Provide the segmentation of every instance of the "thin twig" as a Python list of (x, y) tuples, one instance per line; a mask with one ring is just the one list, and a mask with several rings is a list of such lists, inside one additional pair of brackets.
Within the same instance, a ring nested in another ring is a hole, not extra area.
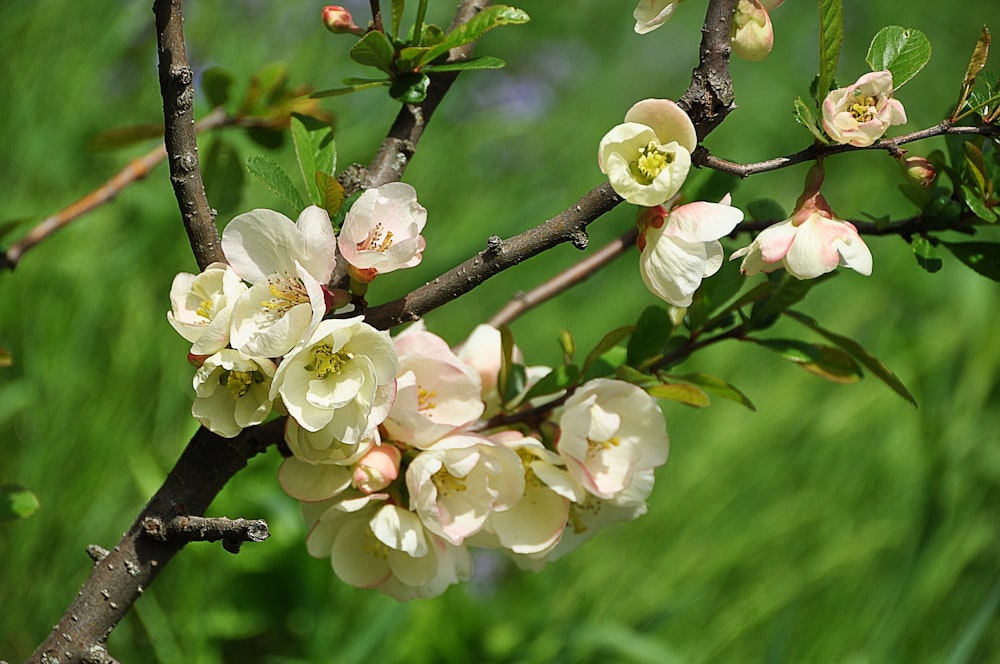
[(154, 0), (153, 9), (155, 15), (159, 60), (159, 77), (164, 106), (165, 130), (165, 143), (173, 186), (192, 250), (201, 270), (214, 262), (225, 262), (217, 229), (214, 223), (215, 211), (210, 207), (205, 191), (198, 159), (193, 110), (194, 101), (193, 72), (187, 58), (183, 33), (182, 0)]
[(225, 549), (233, 553), (238, 553), (243, 542), (262, 542), (269, 538), (270, 534), (266, 522), (262, 520), (232, 519), (221, 517), (206, 517), (179, 515), (165, 522), (159, 517), (150, 517), (141, 522), (147, 535), (164, 542), (171, 540), (179, 542), (207, 541), (212, 542), (221, 540)]
[(488, 325), (498, 328), (502, 325), (508, 324), (528, 311), (596, 274), (602, 268), (629, 249), (634, 246), (638, 232), (638, 228), (633, 228), (594, 253), (530, 291), (516, 294), (510, 301), (487, 321)]

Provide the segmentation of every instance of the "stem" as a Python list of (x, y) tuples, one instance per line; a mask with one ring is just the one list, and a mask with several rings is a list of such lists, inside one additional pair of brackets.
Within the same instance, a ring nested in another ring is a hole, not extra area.
[(420, 0), (418, 6), (417, 12), (414, 24), (413, 40), (416, 46), (422, 46), (422, 30), (427, 7), (427, 0)]

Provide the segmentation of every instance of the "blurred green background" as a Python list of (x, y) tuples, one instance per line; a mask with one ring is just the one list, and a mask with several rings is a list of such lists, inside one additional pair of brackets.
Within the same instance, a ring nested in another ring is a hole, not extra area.
[[(898, 237), (870, 240), (876, 263), (870, 279), (849, 272), (817, 288), (801, 308), (830, 328), (856, 338), (890, 365), (919, 399), (917, 410), (872, 378), (850, 386), (828, 384), (759, 349), (735, 345), (716, 347), (683, 366), (726, 377), (751, 395), (757, 414), (725, 401), (699, 411), (663, 402), (672, 444), (671, 460), (660, 472), (647, 517), (612, 530), (540, 573), (521, 572), (489, 553), (478, 558), (476, 578), (436, 599), (403, 604), (338, 583), (325, 561), (307, 557), (298, 509), (276, 486), (277, 451), (252, 461), (213, 504), (210, 514), (268, 519), (273, 537), (232, 557), (216, 545), (191, 545), (170, 565), (110, 638), (111, 653), (126, 662), (949, 662), (1000, 661), (1000, 357), (998, 288), (948, 256), (939, 274), (923, 273)], [(22, 661), (44, 637), (88, 574), (87, 544), (113, 545), (160, 482), (194, 429), (187, 347), (164, 320), (173, 274), (194, 270), (164, 164), (151, 176), (27, 254), (15, 272), (0, 273), (0, 345), (13, 353), (14, 366), (0, 369), (0, 482), (19, 482), (36, 492), (42, 508), (25, 521), (0, 523), (0, 659)], [(482, 248), (489, 234), (513, 235), (557, 213), (602, 180), (595, 158), (597, 142), (638, 98), (680, 96), (695, 64), (705, 2), (688, 0), (660, 31), (640, 38), (631, 31), (633, 3), (533, 1), (524, 2), (534, 21), (488, 34), (478, 51), (507, 59), (505, 71), (463, 74), (431, 125), (406, 176), (430, 212), (423, 265), (375, 283), (369, 301), (384, 301), (425, 282)], [(108, 127), (161, 120), (152, 15), (147, 2), (49, 0), (0, 3), (0, 183), (0, 219), (40, 219), (92, 190), (152, 143), (116, 153), (93, 153), (87, 141)], [(223, 64), (243, 82), (266, 63), (287, 61), (293, 82), (328, 87), (365, 72), (346, 58), (352, 40), (321, 29), (318, 3), (188, 2), (185, 27), (195, 70)], [(791, 100), (807, 91), (817, 67), (815, 3), (789, 2), (773, 12), (776, 46), (765, 63), (733, 63), (738, 109), (706, 142), (716, 155), (754, 162), (801, 149), (811, 137), (791, 119)], [(880, 26), (897, 23), (924, 30), (936, 51), (928, 67), (899, 93), (910, 120), (897, 134), (934, 124), (949, 111), (982, 24), (1000, 29), (1000, 10), (993, 1), (848, 2), (839, 80), (844, 85), (864, 73), (867, 44)], [(568, 326), (585, 349), (610, 328), (629, 323), (655, 299), (642, 288), (631, 252), (601, 275), (515, 322), (514, 332), (530, 363), (557, 362), (556, 332)], [(910, 216), (894, 163), (879, 151), (831, 159), (826, 195), (842, 217)], [(455, 342), (504, 303), (582, 256), (565, 245), (498, 277), (428, 317), (428, 326)], [(336, 118), (340, 164), (367, 161), (397, 109), (381, 90), (323, 101)], [(807, 168), (803, 166), (751, 178), (733, 191), (736, 205), (771, 196), (790, 210)], [(592, 226), (591, 247), (598, 247), (633, 224), (634, 209), (624, 204)], [(241, 211), (265, 205), (295, 215), (254, 182), (219, 224)], [(244, 157), (264, 151), (235, 131), (227, 132)], [(444, 24), (455, 2), (431, 2), (431, 18)], [(294, 173), (291, 143), (270, 154)], [(917, 155), (943, 145), (931, 141), (911, 147)], [(347, 4), (361, 18), (367, 2)]]

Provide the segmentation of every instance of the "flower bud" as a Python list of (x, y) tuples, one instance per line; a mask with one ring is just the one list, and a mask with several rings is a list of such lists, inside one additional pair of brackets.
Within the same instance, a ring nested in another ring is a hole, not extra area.
[(398, 448), (390, 444), (382, 444), (373, 447), (367, 454), (359, 460), (354, 469), (352, 483), (357, 488), (366, 494), (370, 494), (386, 488), (399, 476), (401, 453)]
[(772, 49), (773, 45), (773, 30), (768, 12), (759, 0), (739, 0), (731, 26), (730, 40), (733, 53), (744, 60), (759, 61), (765, 59)]
[(927, 158), (916, 156), (909, 156), (897, 159), (906, 180), (922, 187), (928, 187), (934, 180), (936, 176), (936, 172), (931, 162)]
[(348, 33), (358, 35), (363, 35), (365, 31), (355, 24), (351, 15), (344, 7), (333, 5), (323, 7), (322, 14), (322, 19), (324, 24), (328, 30), (335, 34), (344, 34)]

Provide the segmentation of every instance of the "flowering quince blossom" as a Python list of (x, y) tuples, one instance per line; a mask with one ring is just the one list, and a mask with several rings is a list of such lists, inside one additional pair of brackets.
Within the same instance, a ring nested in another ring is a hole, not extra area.
[(773, 30), (769, 15), (768, 10), (781, 3), (772, 2), (770, 7), (766, 7), (764, 2), (757, 0), (739, 0), (731, 25), (730, 42), (733, 54), (743, 59), (754, 61), (764, 60), (773, 48)]
[(458, 358), (443, 339), (424, 329), (422, 323), (418, 323), (396, 336), (394, 340), (399, 360), (397, 372), (397, 389), (395, 402), (383, 426), (389, 438), (417, 447), (426, 447), (449, 433), (474, 422), (484, 411), (479, 373)]
[(735, 252), (730, 259), (744, 257), (740, 271), (749, 276), (762, 272), (771, 272), (783, 267), (792, 276), (799, 279), (812, 279), (835, 269), (839, 265), (848, 267), (866, 276), (872, 272), (872, 255), (853, 224), (836, 218), (826, 200), (818, 191), (823, 178), (822, 166), (814, 166), (808, 175), (806, 190), (797, 202), (795, 211), (790, 219), (774, 225), (762, 231), (750, 245)]
[(200, 356), (211, 355), (225, 348), (229, 343), (231, 322), (233, 306), (240, 296), (247, 291), (247, 287), (232, 268), (223, 263), (212, 263), (201, 274), (180, 273), (175, 276), (170, 291), (172, 310), (167, 313), (168, 321), (183, 338), (192, 343), (190, 354)]
[(305, 430), (315, 432), (322, 430), (332, 439), (348, 445), (354, 444), (372, 436), (376, 426), (384, 420), (391, 407), (395, 392), (396, 352), (388, 333), (376, 330), (363, 322), (361, 315), (348, 319), (331, 319), (322, 321), (309, 337), (286, 356), (278, 368), (271, 389), (271, 399), (279, 395), (290, 416)]
[(633, 12), (633, 17), (636, 21), (634, 31), (638, 34), (646, 34), (663, 25), (671, 16), (676, 7), (682, 0), (640, 0)]
[(406, 472), (406, 483), (410, 497), (410, 509), (416, 512), (426, 527), (452, 544), (459, 545), (468, 537), (480, 531), (491, 513), (510, 509), (524, 493), (525, 481), (520, 457), (511, 449), (476, 434), (463, 433), (447, 436), (414, 457)]
[(222, 247), (228, 261), (238, 275), (252, 286), (236, 303), (233, 315), (230, 344), (249, 354), (270, 357), (278, 357), (288, 352), (317, 325), (326, 311), (326, 302), (322, 286), (330, 279), (336, 260), (336, 240), (327, 211), (311, 205), (303, 211), (295, 223), (280, 213), (265, 209), (259, 209), (237, 216), (225, 228), (222, 235)]
[(600, 142), (598, 158), (601, 171), (608, 175), (610, 184), (616, 193), (630, 203), (650, 207), (662, 204), (677, 193), (686, 178), (691, 166), (691, 153), (698, 143), (694, 126), (687, 114), (672, 101), (663, 99), (647, 99), (634, 104), (625, 116), (625, 121), (608, 132)]
[(267, 358), (250, 357), (235, 349), (223, 349), (204, 360), (196, 372), (193, 381), (196, 396), (192, 408), (192, 415), (207, 428), (220, 436), (230, 438), (238, 435), (243, 428), (261, 423), (271, 411), (272, 401), (269, 392), (275, 371), (275, 364)]
[(743, 211), (730, 206), (730, 197), (727, 193), (720, 203), (696, 202), (677, 207), (668, 213), (661, 205), (645, 209), (639, 216), (640, 233), (637, 239), (637, 245), (641, 251), (639, 265), (643, 281), (649, 290), (662, 299), (677, 307), (688, 307), (692, 302), (692, 296), (703, 280), (717, 272), (723, 262), (724, 252), (718, 239), (727, 235), (743, 220)]
[(417, 266), (421, 261), (426, 242), (420, 234), (426, 223), (427, 210), (418, 204), (414, 188), (407, 183), (395, 182), (376, 188), (366, 190), (351, 207), (346, 215), (338, 241), (340, 252), (345, 260), (350, 264), (352, 277), (364, 283), (372, 281), (377, 274)]
[(836, 142), (863, 148), (871, 145), (885, 133), (889, 126), (906, 123), (906, 115), (902, 104), (891, 96), (893, 91), (893, 81), (891, 71), (878, 71), (863, 75), (851, 86), (830, 91), (823, 103), (823, 125), (829, 136)]
[(669, 445), (662, 414), (654, 399), (639, 387), (623, 381), (608, 379), (594, 379), (581, 386), (566, 402), (559, 420), (560, 433), (556, 445), (557, 451), (566, 461), (569, 472), (589, 492), (600, 498), (611, 499), (625, 492), (632, 483), (636, 472), (654, 468), (666, 462)]
[(304, 503), (302, 507), (306, 520), (311, 526), (307, 540), (307, 550), (314, 558), (329, 557), (335, 574), (346, 583), (361, 588), (374, 588), (399, 600), (440, 595), (449, 586), (469, 578), (472, 572), (471, 557), (466, 549), (453, 546), (427, 531), (415, 514), (390, 502), (388, 494), (375, 493), (367, 495), (317, 503)]
[(351, 465), (367, 452), (371, 447), (378, 443), (378, 433), (377, 428), (371, 436), (354, 443), (346, 443), (335, 438), (334, 426), (325, 427), (315, 432), (304, 429), (294, 418), (288, 417), (286, 421), (284, 439), (293, 455), (308, 463)]

